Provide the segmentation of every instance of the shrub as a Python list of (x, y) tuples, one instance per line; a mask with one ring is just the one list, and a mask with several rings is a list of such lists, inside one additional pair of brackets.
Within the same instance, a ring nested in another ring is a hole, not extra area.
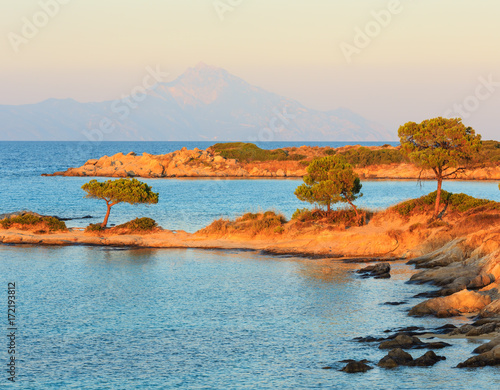
[(259, 214), (255, 213), (252, 213), (248, 212), (250, 213), (246, 213), (241, 217), (240, 218), (241, 221), (252, 220), (254, 220), (258, 218)]
[(44, 217), (44, 221), (49, 229), (49, 231), (62, 231), (67, 230), (67, 226), (66, 226), (65, 222), (61, 221), (58, 219), (54, 217)]
[(0, 225), (1, 225), (3, 229), (8, 229), (12, 226), (12, 222), (10, 218), (6, 218), (0, 221)]
[[(0, 221), (2, 228), (6, 229), (10, 229), (14, 225), (20, 225), (22, 228), (33, 227), (37, 225), (41, 225), (50, 231), (63, 231), (68, 229), (65, 223), (54, 217), (44, 216), (39, 216), (32, 214), (25, 214), (22, 215), (4, 219), (5, 220)], [(39, 229), (40, 233), (46, 229)]]
[(131, 231), (150, 231), (155, 230), (158, 226), (157, 222), (150, 218), (145, 217), (141, 218), (137, 218), (126, 223), (121, 225), (116, 226), (115, 230), (116, 229), (127, 229)]
[[(442, 190), (441, 195), (441, 202), (447, 205), (447, 210), (452, 211), (465, 212), (476, 208), (486, 206), (490, 208), (499, 208), (499, 203), (485, 199), (479, 199), (462, 193), (456, 194)], [(403, 217), (408, 217), (412, 214), (425, 212), (430, 210), (430, 206), (434, 205), (436, 200), (437, 190), (426, 195), (416, 199), (412, 199), (393, 206), (392, 209)]]
[(373, 215), (373, 212), (366, 210), (358, 209), (358, 217), (352, 208), (340, 208), (335, 210), (331, 210), (329, 213), (320, 209), (315, 209), (311, 210), (307, 209), (297, 209), (291, 218), (302, 223), (309, 223), (315, 221), (329, 225), (362, 225), (366, 223), (367, 219)]
[(475, 198), (471, 196), (461, 193), (457, 194), (453, 194), (449, 197), (448, 201), (449, 205), (450, 205), (460, 212), (464, 212), (477, 207), (496, 203), (489, 200)]
[(304, 222), (313, 219), (313, 215), (312, 211), (306, 208), (301, 208), (303, 209), (298, 209), (294, 212), (292, 216), (292, 220), (298, 220), (302, 222)]
[(382, 149), (374, 150), (364, 147), (360, 147), (355, 149), (351, 149), (340, 153), (342, 155), (346, 158), (347, 162), (356, 167), (365, 167), (371, 165), (389, 164), (394, 163), (399, 163), (403, 162), (403, 157), (400, 151), (396, 149)]
[(91, 224), (86, 227), (85, 232), (100, 232), (105, 230), (106, 229), (101, 226), (103, 225), (99, 223), (97, 224)]
[(235, 159), (241, 162), (266, 161), (282, 161), (289, 160), (296, 161), (303, 160), (306, 156), (295, 154), (290, 154), (286, 151), (281, 149), (271, 150), (260, 149), (257, 145), (251, 143), (235, 142), (230, 142), (228, 143), (217, 143), (211, 147), (214, 151), (218, 153), (223, 157), (229, 159)]
[(247, 213), (233, 221), (230, 221), (226, 219), (220, 219), (213, 222), (206, 228), (201, 230), (200, 233), (211, 234), (249, 233), (253, 235), (266, 232), (274, 232), (277, 228), (282, 226), (286, 221), (285, 217), (281, 214), (278, 214), (272, 211), (254, 214), (252, 213)]
[(274, 228), (274, 233), (281, 234), (283, 233), (285, 229), (281, 226), (278, 226)]

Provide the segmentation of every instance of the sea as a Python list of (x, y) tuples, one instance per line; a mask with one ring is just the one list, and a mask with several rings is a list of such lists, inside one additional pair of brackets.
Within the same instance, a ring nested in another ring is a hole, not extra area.
[[(0, 318), (0, 364), (0, 389), (359, 389), (500, 389), (499, 368), (457, 369), (456, 365), (472, 355), (472, 350), (484, 341), (452, 340), (452, 346), (436, 352), (448, 358), (429, 368), (405, 367), (389, 370), (378, 368), (375, 363), (387, 353), (373, 344), (352, 341), (356, 336), (387, 336), (386, 331), (408, 326), (438, 327), (447, 323), (462, 325), (467, 319), (412, 318), (406, 314), (419, 300), (413, 296), (434, 288), (406, 283), (414, 270), (401, 261), (392, 264), (392, 278), (388, 280), (361, 279), (353, 272), (360, 266), (337, 261), (271, 255), (253, 251), (174, 249), (145, 249), (80, 246), (54, 247), (0, 244), (0, 306), (4, 314)], [(102, 221), (106, 210), (103, 202), (84, 198), (82, 187), (90, 178), (46, 177), (40, 175), (79, 166), (89, 159), (124, 152), (163, 154), (182, 148), (207, 148), (212, 142), (0, 142), (0, 214), (23, 210), (67, 218), (69, 227), (81, 227)], [(137, 217), (152, 217), (165, 229), (195, 232), (217, 218), (234, 218), (246, 212), (274, 210), (289, 218), (297, 208), (311, 207), (297, 199), (293, 193), (301, 179), (144, 179), (159, 195), (159, 203), (151, 206), (115, 205), (111, 211), (110, 224), (119, 224)], [(436, 190), (435, 181), (364, 181), (359, 206), (376, 210)], [(499, 201), (498, 183), (481, 181), (446, 181), (443, 189)], [(365, 373), (349, 374), (340, 371), (346, 359), (368, 359), (375, 368)], [(300, 145), (339, 146), (353, 143), (325, 142), (309, 143), (273, 142), (258, 144), (265, 149)], [(13, 324), (8, 322), (9, 283), (15, 283), (15, 319)], [(15, 356), (15, 382), (9, 381), (8, 364)], [(410, 351), (415, 359), (426, 350)], [(385, 303), (404, 302), (396, 307)], [(15, 340), (12, 354), (12, 331)]]

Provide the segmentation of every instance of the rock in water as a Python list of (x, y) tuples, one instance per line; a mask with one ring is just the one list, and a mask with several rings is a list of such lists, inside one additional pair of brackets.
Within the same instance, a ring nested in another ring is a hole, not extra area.
[(422, 345), (424, 343), (418, 338), (410, 335), (402, 334), (397, 336), (393, 339), (382, 342), (379, 346), (379, 349), (385, 349), (402, 348), (406, 349), (411, 348)]
[(351, 361), (343, 368), (340, 370), (348, 373), (352, 373), (365, 372), (374, 368), (370, 366), (361, 361)]
[(390, 270), (391, 268), (389, 263), (381, 263), (372, 266), (368, 266), (357, 271), (357, 273), (362, 275), (364, 277), (373, 277), (377, 279), (388, 278), (390, 278)]
[(429, 299), (417, 305), (410, 310), (409, 315), (418, 316), (431, 315), (435, 315), (438, 317), (447, 317), (456, 316), (465, 313), (469, 313), (478, 312), (488, 305), (491, 301), (490, 296), (471, 291), (465, 289), (449, 296)]
[(378, 366), (385, 368), (394, 368), (400, 365), (407, 365), (413, 361), (413, 359), (411, 355), (400, 348), (396, 348), (391, 350), (388, 354), (379, 361)]
[(493, 348), (499, 345), (500, 345), (500, 337), (498, 337), (486, 343), (481, 345), (475, 349), (473, 350), (475, 351), (472, 352), (481, 354), (483, 353), (491, 351)]
[(438, 362), (442, 360), (446, 360), (446, 357), (437, 355), (432, 351), (428, 351), (422, 356), (414, 360), (407, 365), (412, 366), (416, 366), (427, 367), (432, 366)]
[(423, 367), (432, 366), (441, 360), (446, 360), (445, 356), (438, 356), (432, 351), (428, 351), (422, 356), (414, 360), (410, 354), (404, 351), (400, 347), (392, 350), (383, 358), (379, 361), (378, 366), (385, 368), (394, 368), (400, 366), (418, 366)]
[(462, 363), (458, 364), (457, 368), (485, 367), (484, 366), (500, 366), (500, 345), (496, 345), (492, 350), (470, 358)]

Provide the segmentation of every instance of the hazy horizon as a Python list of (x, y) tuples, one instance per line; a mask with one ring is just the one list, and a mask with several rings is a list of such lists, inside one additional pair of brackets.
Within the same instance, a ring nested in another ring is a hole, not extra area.
[(500, 3), (490, 0), (480, 2), (444, 0), (401, 1), (289, 0), (152, 1), (145, 4), (136, 0), (108, 0), (105, 4), (92, 0), (40, 0), (0, 4), (0, 22), (4, 38), (0, 44), (0, 105), (14, 105), (35, 103), (52, 98), (70, 98), (83, 102), (111, 101), (127, 94), (144, 79), (146, 67), (161, 67), (171, 81), (199, 62), (220, 67), (258, 87), (295, 100), (312, 109), (324, 111), (345, 107), (395, 132), (401, 124), (444, 115), (463, 118), (465, 124), (471, 126), (486, 139), (499, 139), (495, 124), (497, 107), (500, 102), (500, 54), (495, 49), (500, 32), (496, 17), (500, 9)]

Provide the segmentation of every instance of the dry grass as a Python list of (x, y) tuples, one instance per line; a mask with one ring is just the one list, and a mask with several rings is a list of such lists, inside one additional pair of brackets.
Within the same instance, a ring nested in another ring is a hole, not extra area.
[(326, 227), (343, 225), (344, 227), (351, 226), (364, 226), (375, 214), (373, 211), (365, 209), (358, 209), (359, 216), (358, 218), (352, 208), (341, 208), (336, 210), (332, 210), (328, 213), (326, 210), (316, 209), (311, 210), (307, 209), (297, 209), (292, 218), (292, 219), (302, 223), (313, 222), (322, 225)]
[(247, 213), (233, 221), (221, 218), (215, 221), (205, 228), (199, 231), (199, 233), (206, 234), (213, 234), (221, 236), (229, 234), (243, 234), (253, 236), (261, 234), (282, 234), (284, 231), (284, 225), (287, 221), (283, 215), (272, 211), (267, 211), (263, 213)]

